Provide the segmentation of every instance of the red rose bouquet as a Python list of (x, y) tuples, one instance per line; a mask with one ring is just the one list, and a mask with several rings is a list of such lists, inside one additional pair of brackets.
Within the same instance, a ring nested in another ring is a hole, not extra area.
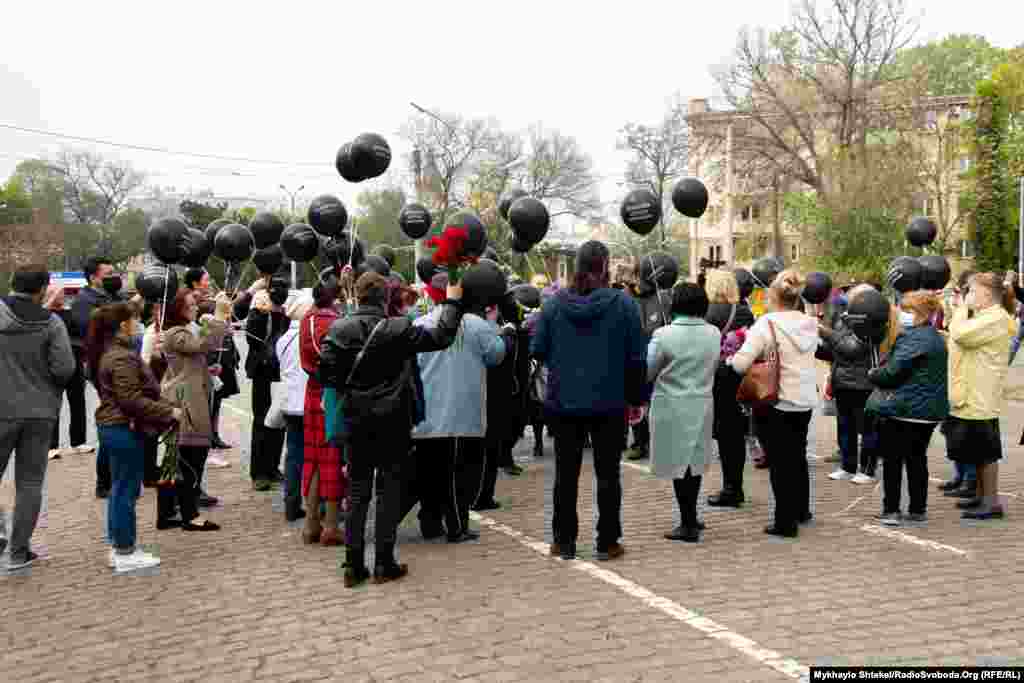
[(436, 249), (431, 259), (435, 265), (446, 268), (448, 272), (449, 282), (453, 284), (458, 283), (461, 275), (461, 270), (464, 266), (474, 263), (476, 258), (465, 255), (465, 244), (469, 237), (469, 231), (467, 227), (449, 226), (444, 229), (441, 235), (430, 238), (426, 243), (426, 247)]

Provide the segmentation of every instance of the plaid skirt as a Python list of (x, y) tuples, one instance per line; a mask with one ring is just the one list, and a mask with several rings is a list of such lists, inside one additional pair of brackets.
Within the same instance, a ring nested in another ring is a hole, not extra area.
[(321, 388), (308, 385), (304, 408), (303, 424), (304, 430), (304, 441), (302, 487), (302, 496), (308, 496), (310, 485), (314, 471), (319, 470), (319, 495), (322, 500), (341, 501), (347, 494), (347, 477), (342, 465), (340, 450), (326, 441), (325, 417), (321, 404)]

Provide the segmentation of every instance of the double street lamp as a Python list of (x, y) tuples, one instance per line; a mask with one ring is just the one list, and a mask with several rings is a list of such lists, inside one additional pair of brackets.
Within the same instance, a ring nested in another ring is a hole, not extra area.
[[(304, 189), (304, 185), (300, 185), (294, 192), (290, 191), (283, 184), (279, 184), (279, 188), (290, 196), (291, 204), (291, 217), (294, 218), (295, 213), (296, 195)], [(291, 285), (293, 290), (297, 289), (297, 265), (294, 259), (291, 263)]]

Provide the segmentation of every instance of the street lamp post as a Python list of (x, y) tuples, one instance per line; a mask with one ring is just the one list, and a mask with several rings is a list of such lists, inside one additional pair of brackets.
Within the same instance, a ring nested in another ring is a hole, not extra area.
[[(295, 214), (296, 195), (304, 189), (304, 185), (300, 185), (294, 192), (289, 191), (283, 184), (279, 184), (280, 189), (290, 196), (291, 204), (290, 203), (291, 209), (290, 213), (293, 218)], [(291, 262), (291, 276), (292, 288), (293, 290), (297, 289), (297, 263), (293, 260)]]

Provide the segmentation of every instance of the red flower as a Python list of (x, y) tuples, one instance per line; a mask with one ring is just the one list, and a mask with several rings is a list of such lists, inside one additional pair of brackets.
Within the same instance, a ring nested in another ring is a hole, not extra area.
[(467, 259), (463, 253), (464, 244), (468, 237), (468, 230), (463, 227), (448, 226), (440, 236), (436, 236), (427, 241), (426, 246), (436, 249), (431, 260), (437, 265), (452, 268), (456, 268)]

